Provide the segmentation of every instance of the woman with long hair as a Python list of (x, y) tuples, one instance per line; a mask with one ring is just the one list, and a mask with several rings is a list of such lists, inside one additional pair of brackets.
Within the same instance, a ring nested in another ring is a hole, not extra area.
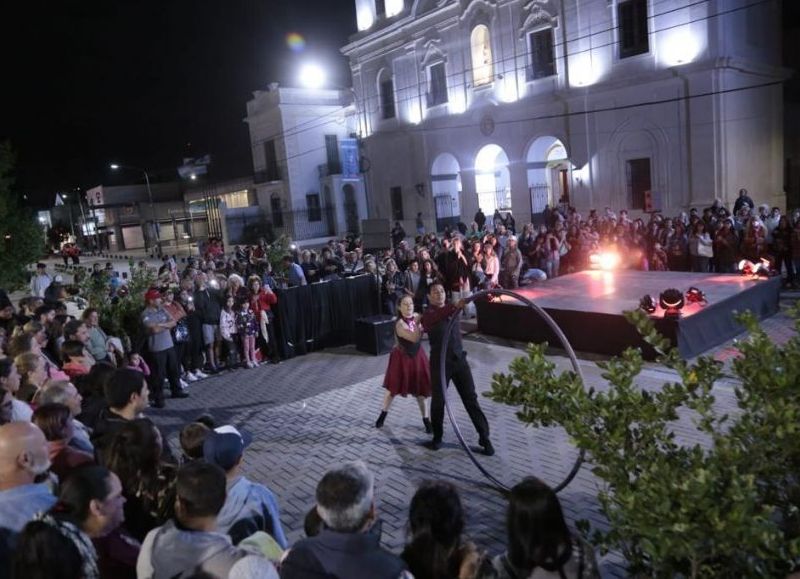
[(497, 579), (580, 579), (598, 576), (594, 556), (590, 546), (572, 535), (564, 519), (560, 503), (554, 491), (542, 481), (534, 477), (527, 477), (511, 489), (507, 514), (508, 545), (505, 553), (494, 558), (491, 564), (495, 572), (491, 576)]
[(125, 499), (125, 513), (126, 527), (134, 538), (141, 542), (148, 532), (154, 528), (163, 524), (174, 515), (175, 489), (175, 468), (162, 462), (162, 446), (161, 435), (154, 425), (147, 419), (136, 419), (125, 424), (113, 437), (107, 449), (101, 457), (102, 463), (118, 476), (121, 482)]
[(688, 239), (688, 248), (690, 257), (691, 271), (696, 272), (708, 273), (709, 269), (709, 264), (710, 260), (713, 255), (713, 243), (711, 238), (707, 231), (703, 221), (697, 221), (693, 227), (690, 235)]
[(420, 320), (420, 315), (414, 313), (414, 299), (409, 295), (404, 295), (399, 301), (399, 313), (395, 326), (396, 345), (391, 354), (384, 380), (385, 393), (381, 412), (375, 424), (376, 428), (382, 428), (394, 397), (398, 395), (405, 397), (410, 394), (417, 399), (426, 433), (433, 432), (425, 400), (431, 395), (431, 382), (428, 358), (421, 344), (423, 330)]
[(470, 579), (476, 576), (481, 556), (474, 544), (464, 541), (462, 535), (465, 524), (463, 509), (457, 490), (452, 484), (442, 481), (426, 481), (421, 484), (411, 501), (409, 516), (410, 539), (401, 556), (407, 564), (410, 571), (416, 579)]
[(30, 404), (37, 392), (44, 384), (48, 378), (44, 360), (39, 354), (31, 352), (26, 352), (15, 357), (14, 362), (20, 376), (20, 385), (15, 397), (24, 402)]

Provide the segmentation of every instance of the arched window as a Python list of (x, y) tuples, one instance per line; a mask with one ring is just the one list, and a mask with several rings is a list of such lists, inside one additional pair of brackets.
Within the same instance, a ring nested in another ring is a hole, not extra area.
[(473, 75), (473, 82), (474, 86), (479, 86), (489, 84), (493, 81), (493, 68), (492, 53), (489, 28), (485, 25), (478, 25), (472, 30), (471, 37), (471, 51)]

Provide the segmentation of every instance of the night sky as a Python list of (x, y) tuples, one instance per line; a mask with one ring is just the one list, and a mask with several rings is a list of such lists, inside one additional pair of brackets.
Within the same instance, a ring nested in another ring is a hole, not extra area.
[[(0, 140), (10, 139), (18, 154), (16, 189), (38, 204), (50, 205), (56, 191), (137, 180), (134, 175), (118, 176), (106, 169), (111, 160), (145, 167), (161, 181), (177, 178), (175, 170), (183, 156), (212, 155), (211, 180), (251, 174), (252, 168), (247, 127), (243, 120), (251, 93), (276, 80), (283, 86), (296, 85), (295, 73), (301, 61), (310, 60), (324, 64), (330, 75), (329, 85), (342, 87), (351, 84), (347, 62), (338, 50), (355, 30), (354, 0), (147, 0), (131, 1), (67, 0), (58, 2), (16, 2), (4, 11), (2, 37), (5, 68), (0, 96)], [(305, 50), (297, 54), (287, 47), (286, 34), (294, 31), (306, 40)]]

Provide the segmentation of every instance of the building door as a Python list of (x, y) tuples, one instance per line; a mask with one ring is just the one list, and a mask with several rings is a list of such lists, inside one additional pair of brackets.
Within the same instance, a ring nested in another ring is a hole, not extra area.
[(390, 190), (390, 194), (392, 218), (395, 221), (402, 221), (404, 218), (403, 206), (402, 191), (401, 187), (392, 187)]
[(358, 209), (356, 200), (354, 187), (350, 184), (345, 184), (343, 188), (345, 206), (344, 206), (346, 222), (348, 232), (358, 235), (360, 231), (360, 227)]

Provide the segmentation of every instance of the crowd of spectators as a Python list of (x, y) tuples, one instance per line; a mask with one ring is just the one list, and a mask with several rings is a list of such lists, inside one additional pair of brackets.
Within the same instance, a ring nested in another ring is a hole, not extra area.
[[(512, 215), (496, 212), (489, 220), (480, 210), (471, 225), (460, 224), (441, 235), (426, 233), (419, 215), (413, 242), (397, 222), (391, 232), (392, 246), (369, 253), (356, 236), (331, 241), (319, 250), (291, 250), (274, 260), (266, 243), (234, 247), (228, 254), (217, 240), (180, 270), (176, 260), (165, 255), (153, 285), (142, 298), (139, 332), (130, 345), (104, 331), (97, 309), (85, 308), (78, 320), (66, 315), (66, 285), (61, 275), (49, 276), (45, 264), (38, 264), (27, 296), (16, 307), (0, 289), (0, 545), (15, 577), (176, 577), (202, 572), (211, 577), (490, 577), (585, 577), (596, 573), (591, 550), (568, 530), (553, 491), (536, 479), (523, 480), (509, 495), (508, 552), (490, 557), (465, 538), (466, 522), (456, 488), (439, 481), (424, 482), (409, 504), (409, 543), (399, 556), (382, 549), (371, 472), (359, 462), (328, 471), (317, 486), (316, 503), (305, 520), (306, 538), (290, 547), (283, 530), (276, 498), (263, 481), (249, 481), (240, 471), (249, 436), (206, 415), (185, 426), (180, 433), (181, 455), (176, 457), (160, 432), (144, 414), (149, 407), (163, 407), (165, 383), (174, 398), (186, 397), (189, 383), (221, 371), (281, 362), (275, 314), (280, 289), (362, 275), (376, 275), (382, 310), (396, 316), (398, 300), (408, 294), (423, 312), (431, 284), (442, 282), (453, 301), (480, 289), (514, 288), (590, 267), (593, 255), (611, 251), (623, 257), (622, 268), (733, 273), (739, 259), (766, 260), (793, 285), (800, 274), (800, 210), (783, 216), (778, 208), (758, 207), (743, 190), (731, 211), (719, 204), (671, 217), (630, 218), (628, 210), (581, 213), (570, 207), (546, 208), (541, 225), (525, 224), (518, 233)], [(112, 296), (126, 287), (112, 268), (96, 265), (90, 276)], [(540, 520), (549, 522), (545, 533), (538, 526)]]

